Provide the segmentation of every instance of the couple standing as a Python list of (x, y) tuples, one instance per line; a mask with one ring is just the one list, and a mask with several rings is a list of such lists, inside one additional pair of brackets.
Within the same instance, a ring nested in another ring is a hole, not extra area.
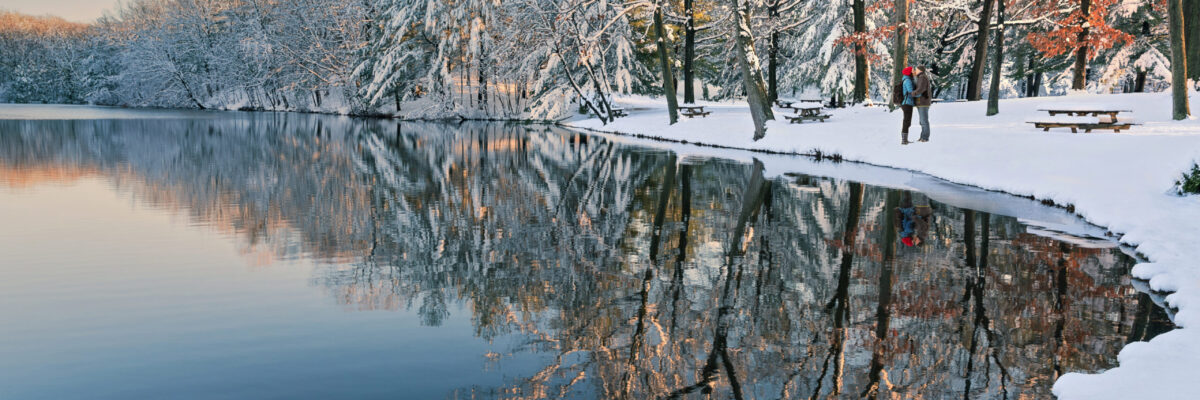
[(924, 67), (914, 68), (910, 66), (903, 69), (902, 85), (904, 96), (901, 106), (904, 115), (902, 129), (902, 145), (909, 145), (908, 135), (912, 120), (913, 108), (917, 109), (919, 115), (921, 128), (920, 142), (928, 142), (930, 133), (929, 114), (929, 108), (932, 100), (930, 79)]

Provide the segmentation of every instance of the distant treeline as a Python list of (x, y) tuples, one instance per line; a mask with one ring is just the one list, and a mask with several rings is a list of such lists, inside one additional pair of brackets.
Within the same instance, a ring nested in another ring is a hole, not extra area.
[[(897, 64), (927, 65), (936, 77), (938, 98), (976, 98), (993, 91), (1004, 98), (1062, 93), (1074, 87), (1099, 92), (1163, 90), (1170, 85), (1170, 58), (1166, 0), (1141, 2), (1109, 0), (609, 0), (133, 0), (90, 25), (0, 11), (0, 101), (230, 109), (287, 110), (428, 117), (506, 118), (557, 118), (580, 110), (605, 114), (613, 94), (661, 94), (669, 86), (689, 100), (744, 97), (759, 79), (768, 99), (795, 96), (840, 96), (852, 101), (888, 99)], [(1187, 53), (1200, 67), (1200, 0), (1181, 0), (1189, 38)], [(738, 45), (739, 27), (748, 35), (747, 46)], [(983, 85), (998, 67), (997, 85)], [(896, 46), (897, 33), (908, 37), (904, 47)], [(758, 74), (743, 74), (741, 61)]]

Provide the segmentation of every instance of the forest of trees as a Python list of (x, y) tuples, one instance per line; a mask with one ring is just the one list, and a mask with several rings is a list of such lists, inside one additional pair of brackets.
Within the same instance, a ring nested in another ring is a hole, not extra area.
[[(674, 105), (679, 90), (683, 103), (706, 99), (747, 98), (758, 123), (771, 118), (769, 100), (798, 94), (842, 97), (852, 102), (887, 99), (900, 65), (927, 65), (935, 76), (937, 97), (974, 100), (1061, 94), (1073, 89), (1100, 92), (1162, 91), (1200, 76), (1200, 0), (319, 0), (132, 0), (90, 25), (0, 11), (0, 101), (226, 109), (309, 111), (418, 118), (552, 119), (583, 111), (609, 119), (614, 94), (664, 95)], [(1194, 69), (1172, 68), (1174, 58), (1187, 59)]]

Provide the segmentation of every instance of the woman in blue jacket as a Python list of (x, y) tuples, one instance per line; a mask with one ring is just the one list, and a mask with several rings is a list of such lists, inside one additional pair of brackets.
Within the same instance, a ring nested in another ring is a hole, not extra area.
[(915, 102), (912, 94), (915, 88), (912, 75), (913, 71), (913, 67), (905, 67), (902, 71), (903, 76), (902, 81), (902, 86), (904, 95), (904, 99), (901, 105), (903, 112), (902, 137), (902, 145), (909, 145), (908, 137), (909, 129), (912, 122), (912, 118)]

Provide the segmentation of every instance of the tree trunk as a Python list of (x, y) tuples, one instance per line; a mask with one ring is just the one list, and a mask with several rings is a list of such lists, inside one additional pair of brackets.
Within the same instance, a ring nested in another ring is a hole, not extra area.
[(894, 46), (892, 83), (893, 87), (902, 83), (902, 72), (908, 63), (908, 46), (909, 32), (907, 24), (908, 20), (908, 0), (895, 0), (894, 18), (893, 22), (896, 26), (896, 34)]
[[(868, 96), (869, 74), (869, 65), (866, 56), (866, 49), (863, 43), (856, 41), (854, 46), (855, 54), (855, 76), (854, 87), (852, 95), (853, 102), (858, 103), (864, 102)], [(865, 0), (854, 0), (852, 4), (854, 33), (858, 35), (865, 35), (866, 31), (865, 22)]]
[(968, 100), (973, 101), (981, 100), (981, 91), (987, 60), (987, 55), (991, 17), (993, 5), (996, 0), (982, 0), (983, 4), (978, 23), (976, 41), (974, 48), (974, 57), (972, 64), (971, 72), (968, 78), (967, 92), (966, 96)]
[[(1072, 85), (1072, 89), (1077, 90), (1082, 90), (1086, 89), (1087, 66), (1087, 58), (1088, 48), (1086, 41), (1089, 30), (1085, 25), (1077, 36), (1077, 40), (1079, 45), (1076, 54), (1074, 64), (1074, 77)], [(1091, 0), (1081, 0), (1081, 11), (1084, 16), (1088, 15), (1090, 11)], [(1086, 18), (1083, 23), (1086, 24)]]
[(1184, 7), (1183, 14), (1185, 33), (1185, 48), (1187, 55), (1187, 65), (1189, 66), (1188, 77), (1200, 83), (1200, 0), (1183, 0)]
[(1147, 74), (1145, 70), (1138, 68), (1133, 88), (1133, 92), (1144, 92)]
[[(768, 72), (768, 100), (771, 102), (778, 100), (778, 78), (777, 74), (778, 54), (778, 39), (779, 33), (772, 26), (768, 46), (768, 57), (769, 61)], [(778, 16), (778, 0), (771, 3), (768, 9), (770, 18), (773, 22)]]
[(1000, 81), (1002, 77), (1003, 59), (1004, 55), (1005, 23), (1005, 0), (996, 0), (998, 4), (997, 15), (998, 29), (995, 35), (995, 53), (992, 65), (992, 72), (988, 99), (987, 116), (998, 114), (998, 105), (1000, 86)]
[(1188, 101), (1187, 68), (1185, 45), (1185, 40), (1183, 6), (1183, 0), (1167, 0), (1168, 4), (1170, 42), (1171, 50), (1171, 60), (1173, 104), (1173, 119), (1178, 120), (1186, 119), (1190, 114)]
[(685, 12), (685, 34), (683, 71), (684, 77), (684, 103), (691, 104), (695, 103), (694, 78), (695, 36), (696, 33), (694, 24), (695, 16), (693, 5), (693, 0), (685, 0), (684, 4)]
[(742, 73), (747, 99), (755, 126), (754, 140), (758, 140), (765, 136), (766, 129), (765, 124), (767, 120), (773, 120), (774, 118), (767, 96), (758, 57), (755, 52), (752, 34), (750, 30), (751, 21), (749, 4), (742, 6), (739, 0), (729, 0), (737, 14), (735, 18), (735, 30), (734, 34), (736, 39), (735, 51)]
[(656, 4), (654, 15), (654, 27), (657, 38), (658, 53), (662, 70), (663, 90), (667, 100), (669, 117), (670, 124), (675, 124), (678, 120), (678, 102), (674, 82), (672, 63), (668, 53), (665, 30), (663, 26), (662, 8), (661, 4)]
[(1037, 70), (1035, 62), (1036, 58), (1032, 53), (1028, 57), (1028, 72), (1026, 86), (1026, 97), (1036, 97), (1040, 94), (1041, 72)]
[(769, 75), (768, 82), (768, 100), (772, 102), (778, 99), (778, 78), (777, 74), (778, 56), (778, 32), (772, 31), (769, 44), (769, 63), (768, 71)]

